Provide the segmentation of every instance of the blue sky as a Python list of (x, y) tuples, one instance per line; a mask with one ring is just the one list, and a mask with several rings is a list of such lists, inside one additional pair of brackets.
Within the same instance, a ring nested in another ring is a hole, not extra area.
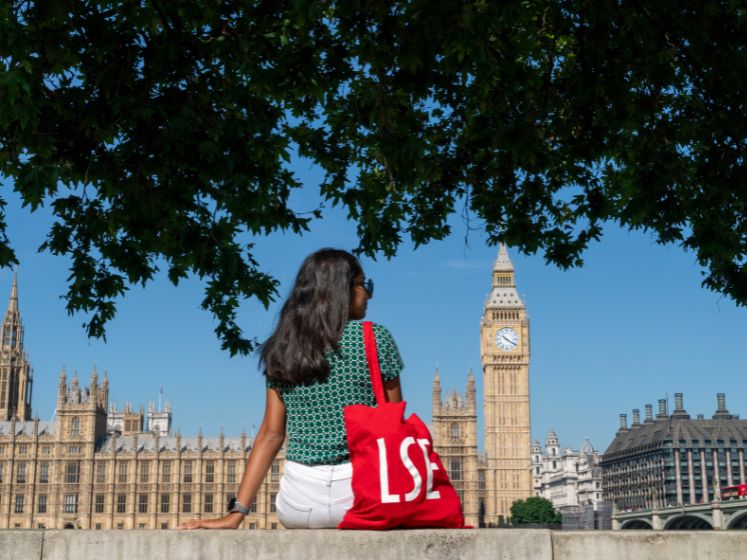
[[(508, 249), (516, 269), (517, 287), (526, 304), (531, 322), (531, 387), (532, 437), (543, 441), (549, 429), (557, 431), (561, 445), (577, 449), (587, 435), (595, 447), (604, 451), (618, 427), (618, 415), (651, 403), (668, 396), (671, 410), (674, 392), (683, 392), (688, 412), (711, 415), (716, 407), (716, 392), (725, 392), (730, 411), (747, 415), (747, 398), (744, 387), (747, 312), (725, 297), (701, 288), (702, 273), (693, 255), (675, 246), (662, 247), (642, 232), (626, 232), (610, 224), (602, 240), (585, 254), (586, 266), (565, 272), (545, 263), (541, 255), (525, 256)], [(67, 315), (60, 295), (65, 291), (69, 260), (36, 252), (52, 221), (45, 209), (30, 215), (5, 183), (0, 193), (9, 203), (6, 210), (10, 237), (20, 259), (19, 280), (20, 305), (26, 332), (25, 342), (35, 374), (33, 410), (44, 421), (53, 416), (59, 372), (64, 365), (70, 378), (76, 370), (86, 386), (93, 366), (110, 376), (110, 401), (137, 405), (157, 401), (160, 386), (174, 410), (174, 423), (185, 435), (218, 433), (222, 426), (228, 436), (258, 427), (263, 413), (264, 385), (254, 357), (230, 357), (220, 349), (211, 316), (199, 308), (203, 285), (192, 279), (174, 288), (163, 275), (144, 289), (135, 286), (119, 304), (118, 315), (108, 327), (108, 342), (87, 339), (81, 326), (86, 317)], [(406, 364), (402, 382), (408, 410), (430, 420), (433, 371), (438, 364), (443, 388), (463, 391), (468, 369), (473, 367), (481, 400), (479, 325), (484, 300), (490, 289), (491, 271), (498, 247), (489, 247), (480, 231), (471, 231), (465, 244), (466, 225), (456, 216), (451, 238), (414, 250), (407, 242), (393, 260), (362, 260), (366, 273), (376, 281), (376, 295), (369, 305), (369, 318), (387, 326), (394, 334)], [(263, 268), (281, 280), (280, 294), (284, 297), (304, 256), (325, 245), (349, 249), (356, 245), (355, 227), (336, 209), (327, 209), (324, 219), (313, 224), (311, 232), (300, 236), (279, 234), (256, 240), (256, 257)], [(280, 302), (267, 310), (251, 300), (242, 306), (239, 319), (246, 332), (262, 340), (270, 333)], [(294, 209), (310, 210), (316, 202), (315, 189), (309, 186), (293, 198)], [(10, 292), (12, 272), (0, 271), (0, 301)]]

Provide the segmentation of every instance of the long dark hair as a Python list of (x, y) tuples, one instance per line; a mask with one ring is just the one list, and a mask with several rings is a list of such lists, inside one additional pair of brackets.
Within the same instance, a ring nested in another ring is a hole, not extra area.
[(356, 257), (346, 251), (327, 248), (313, 253), (305, 259), (300, 268), (291, 292), (281, 310), (276, 329), (260, 349), (260, 365), (264, 367), (265, 376), (272, 381), (289, 384), (297, 384), (326, 379), (329, 372), (329, 364), (324, 353), (329, 350), (338, 351), (338, 343), (349, 317), (349, 308), (353, 278), (363, 272), (360, 264)]

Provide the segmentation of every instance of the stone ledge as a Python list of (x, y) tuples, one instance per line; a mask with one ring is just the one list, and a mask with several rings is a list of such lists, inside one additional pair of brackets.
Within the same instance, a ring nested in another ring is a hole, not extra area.
[(560, 531), (552, 532), (552, 560), (611, 559), (618, 560), (731, 560), (744, 559), (747, 546), (747, 531), (632, 531)]
[(742, 559), (747, 545), (747, 532), (715, 532), (589, 531), (569, 532), (542, 530), (420, 530), (377, 532), (322, 530), (264, 531), (118, 531), (0, 530), (0, 560), (124, 560), (141, 559), (178, 560), (182, 559), (257, 560), (319, 559), (324, 560), (458, 560), (479, 559), (512, 560), (576, 560), (595, 559), (634, 560), (716, 560)]

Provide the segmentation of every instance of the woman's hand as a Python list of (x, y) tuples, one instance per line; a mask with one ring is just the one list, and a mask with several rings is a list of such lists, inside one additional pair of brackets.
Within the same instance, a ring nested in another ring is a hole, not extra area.
[[(257, 434), (245, 467), (236, 497), (243, 504), (252, 504), (261, 485), (273, 461), (284, 442), (285, 434), (286, 411), (283, 401), (276, 389), (266, 389), (266, 406), (263, 421)], [(177, 528), (182, 530), (203, 529), (237, 529), (242, 523), (244, 517), (239, 511), (226, 514), (222, 517), (210, 519), (192, 519), (182, 524)]]
[(237, 529), (240, 525), (244, 515), (238, 512), (227, 513), (224, 517), (209, 519), (193, 519), (185, 522), (177, 528), (186, 530), (197, 529)]

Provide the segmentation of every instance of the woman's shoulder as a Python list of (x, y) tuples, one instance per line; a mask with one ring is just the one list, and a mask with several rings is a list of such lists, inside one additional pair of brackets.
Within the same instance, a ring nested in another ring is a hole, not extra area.
[(362, 332), (363, 324), (367, 322), (372, 324), (373, 329), (375, 334), (382, 333), (391, 336), (391, 333), (388, 328), (381, 324), (376, 322), (370, 321), (348, 321), (344, 328), (344, 333), (357, 333)]
[(387, 327), (379, 323), (371, 321), (350, 321), (346, 324), (340, 341), (357, 341), (363, 339), (362, 331), (364, 322), (371, 322), (377, 345), (386, 344), (396, 344), (395, 340), (390, 331)]

